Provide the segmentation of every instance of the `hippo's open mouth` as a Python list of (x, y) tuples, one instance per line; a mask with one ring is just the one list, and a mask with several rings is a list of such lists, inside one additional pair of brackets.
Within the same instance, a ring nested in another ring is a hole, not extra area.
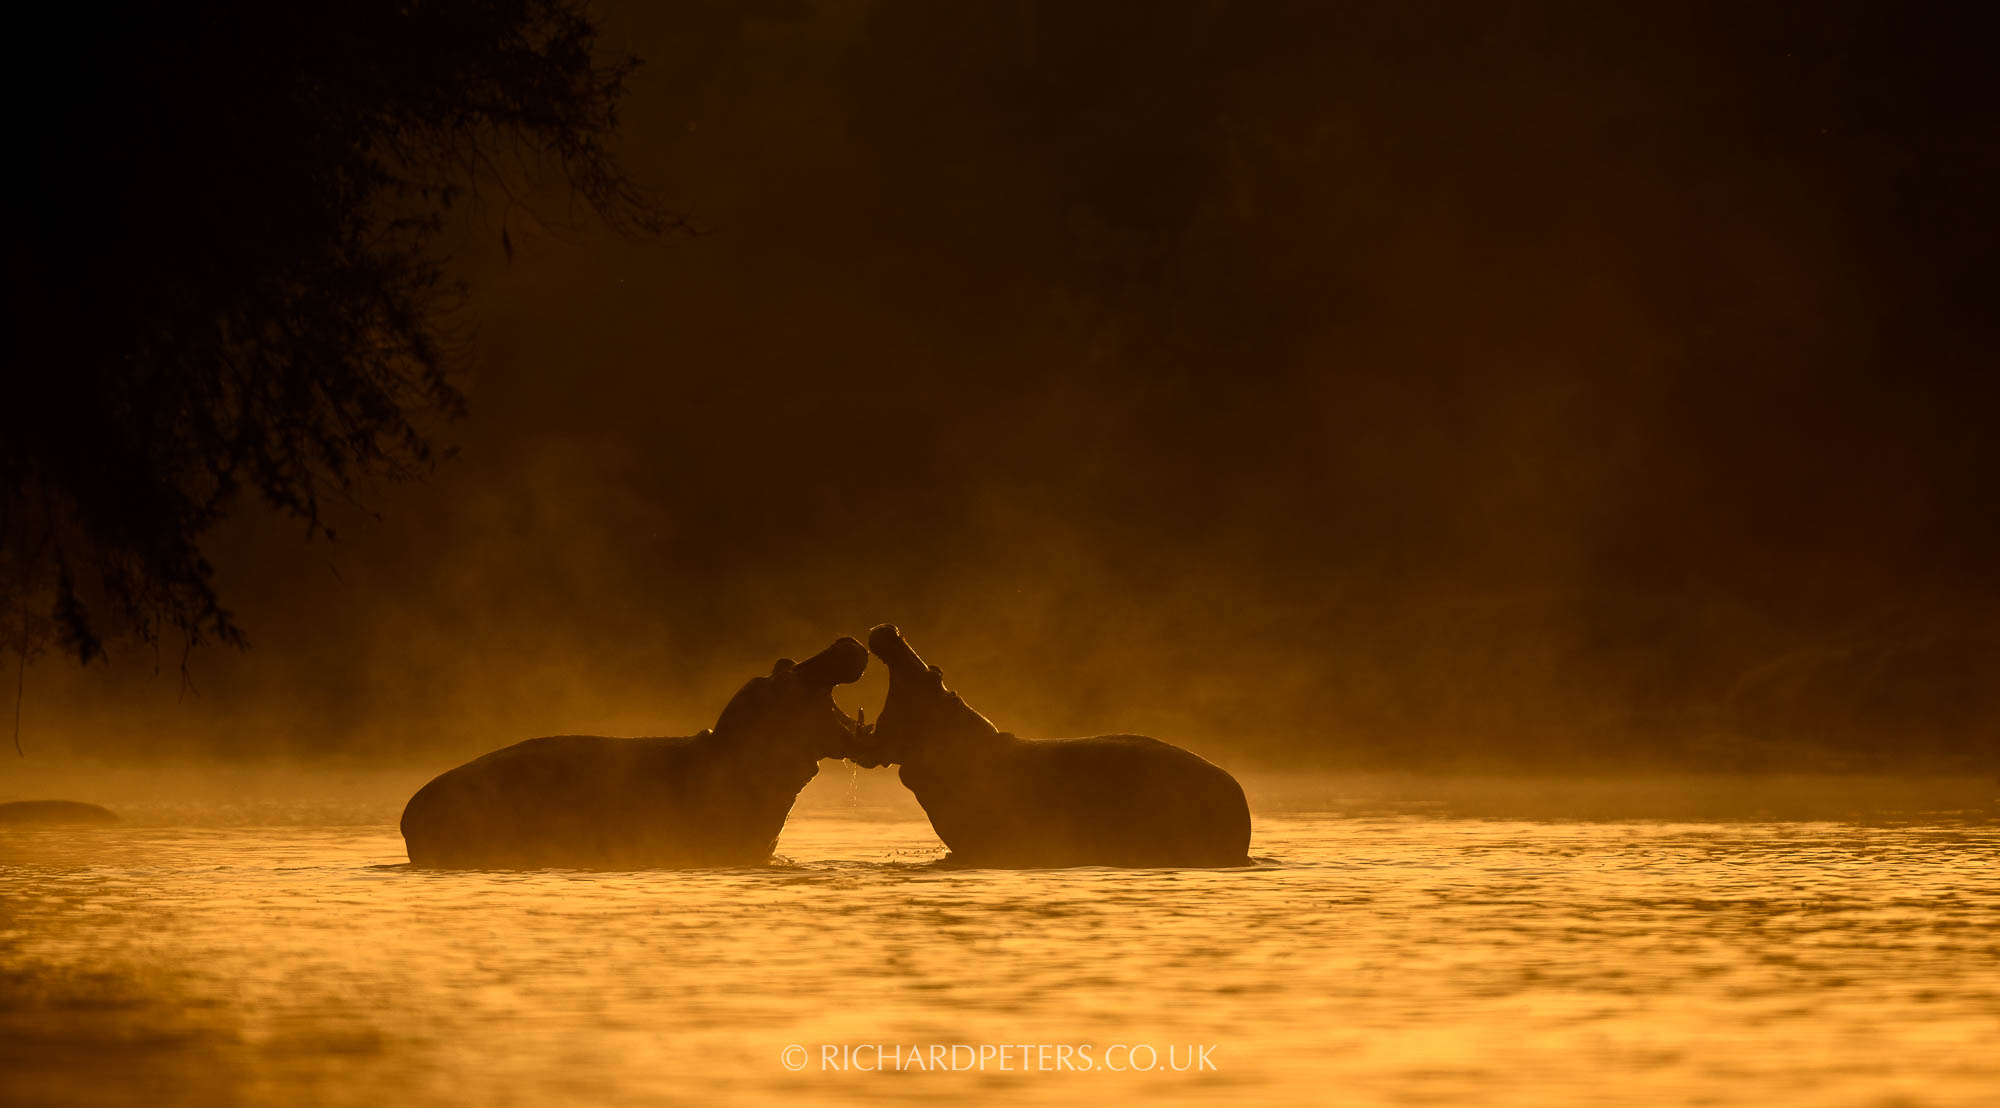
[(874, 726), (865, 722), (866, 710), (862, 709), (854, 721), (844, 755), (847, 760), (865, 768), (873, 769), (892, 764), (876, 735)]
[(842, 637), (820, 653), (798, 664), (793, 672), (803, 686), (812, 689), (825, 689), (829, 694), (834, 686), (851, 683), (859, 679), (867, 666), (869, 655), (867, 648), (853, 637)]

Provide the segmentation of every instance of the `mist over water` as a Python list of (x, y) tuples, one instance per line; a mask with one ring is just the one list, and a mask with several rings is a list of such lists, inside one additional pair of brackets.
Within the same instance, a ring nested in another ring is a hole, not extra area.
[(1141, 731), (1261, 768), (1937, 771), (1996, 769), (2000, 532), (1994, 525), (1990, 311), (1971, 291), (1992, 237), (1980, 174), (1995, 148), (1969, 75), (1984, 70), (1979, 15), (1892, 16), (1859, 2), (1747, 12), (1734, 3), (1574, 12), (1451, 5), (1086, 4), (606, 4), (606, 44), (645, 57), (622, 114), (625, 154), (698, 232), (644, 245), (494, 201), (453, 229), (454, 263), (475, 294), (450, 327), (467, 341), (471, 417), (443, 432), (462, 454), (426, 484), (362, 490), (363, 511), (332, 505), (339, 542), (301, 547), (294, 527), (245, 516), (214, 536), (218, 580), (256, 649), (196, 652), (183, 693), (176, 652), (115, 647), (111, 669), (41, 665), (29, 673), (25, 741), (42, 753), (452, 761), (535, 733), (691, 734), (749, 673), (887, 619), (908, 628), (974, 705), (1025, 736)]

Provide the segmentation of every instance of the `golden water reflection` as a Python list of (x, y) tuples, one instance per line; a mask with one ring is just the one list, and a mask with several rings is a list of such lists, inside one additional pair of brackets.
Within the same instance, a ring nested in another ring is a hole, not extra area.
[[(8, 1103), (647, 1103), (689, 1098), (868, 1100), (978, 1095), (1034, 1103), (1123, 1094), (1263, 1102), (1510, 1104), (1695, 1101), (1717, 1104), (1982, 1103), (2000, 1086), (2000, 831), (1985, 823), (1835, 824), (1544, 822), (1297, 814), (1260, 817), (1254, 850), (1267, 864), (1244, 871), (950, 871), (927, 865), (940, 851), (921, 820), (818, 813), (795, 818), (780, 848), (794, 864), (754, 872), (448, 873), (409, 870), (393, 827), (379, 822), (0, 831), (0, 1094)], [(780, 1056), (790, 1044), (820, 1045), (1089, 1044), (1213, 1045), (1214, 1070), (1178, 1073), (789, 1071)]]

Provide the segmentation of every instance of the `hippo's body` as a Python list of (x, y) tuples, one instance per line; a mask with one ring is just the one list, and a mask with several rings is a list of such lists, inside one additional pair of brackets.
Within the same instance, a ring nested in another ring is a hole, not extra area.
[(870, 648), (890, 666), (891, 690), (873, 734), (857, 737), (855, 760), (868, 764), (901, 763), (900, 777), (922, 805), (955, 864), (1000, 867), (1218, 867), (1247, 865), (1250, 821), (1243, 790), (1229, 773), (1181, 747), (1138, 735), (1034, 740), (1003, 733), (943, 686), (940, 671), (924, 665), (891, 625), (883, 625), (870, 634)]
[(783, 765), (747, 764), (711, 731), (694, 737), (622, 738), (576, 735), (531, 739), (477, 758), (434, 779), (410, 799), (401, 824), (412, 863), (420, 866), (500, 868), (573, 867), (744, 866), (768, 863), (794, 798), (818, 770), (818, 758), (802, 757)]
[(413, 795), (400, 822), (413, 865), (460, 868), (622, 868), (762, 865), (768, 861), (796, 795), (816, 774), (820, 757), (840, 755), (854, 727), (832, 702), (831, 687), (857, 679), (866, 664), (866, 649), (849, 637), (801, 665), (782, 659), (770, 677), (754, 679), (730, 701), (713, 729), (688, 738), (613, 738), (577, 735), (536, 738), (497, 750), (442, 774)]
[(1087, 865), (1135, 867), (1170, 866), (1221, 867), (1247, 864), (1250, 823), (1243, 792), (1229, 773), (1180, 747), (1139, 735), (1032, 740), (997, 732), (990, 748), (949, 759), (904, 764), (899, 775), (921, 803), (955, 864), (1004, 867), (1061, 867)]

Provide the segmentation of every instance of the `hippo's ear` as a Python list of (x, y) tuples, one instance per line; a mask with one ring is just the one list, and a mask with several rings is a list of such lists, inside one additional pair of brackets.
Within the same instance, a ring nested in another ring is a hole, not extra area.
[(943, 683), (942, 678), (942, 669), (934, 664), (926, 667), (930, 676), (941, 688)]
[(796, 668), (796, 663), (790, 658), (779, 658), (774, 665), (770, 676), (776, 677), (789, 672)]

